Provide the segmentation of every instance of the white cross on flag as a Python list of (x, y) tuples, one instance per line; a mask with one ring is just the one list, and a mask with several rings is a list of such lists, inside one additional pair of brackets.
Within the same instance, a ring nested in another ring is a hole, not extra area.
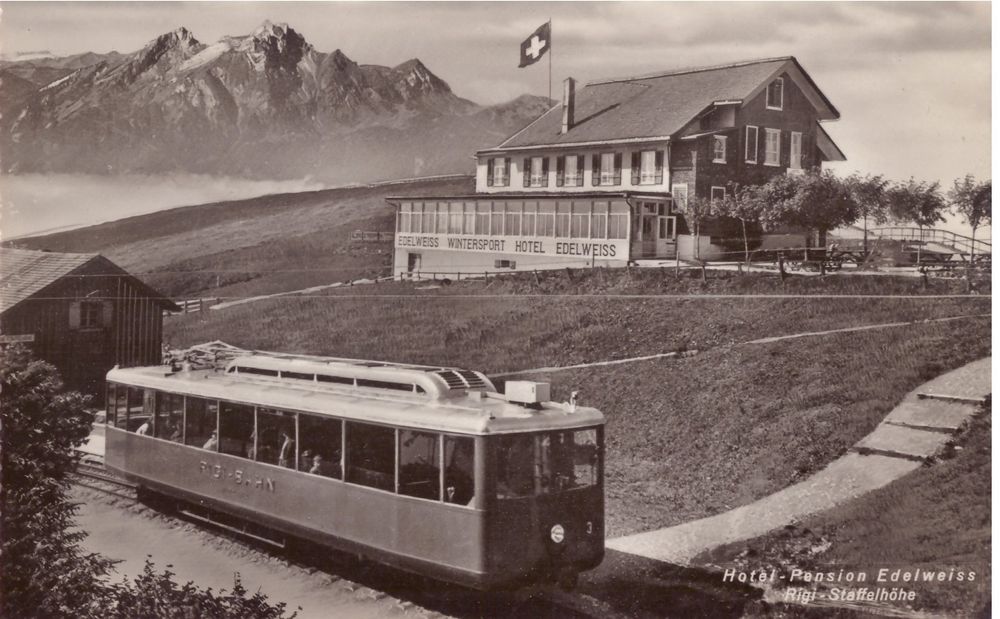
[(520, 58), (519, 69), (535, 63), (547, 52), (551, 46), (551, 22), (546, 22), (537, 28), (526, 40), (521, 43), (520, 50)]

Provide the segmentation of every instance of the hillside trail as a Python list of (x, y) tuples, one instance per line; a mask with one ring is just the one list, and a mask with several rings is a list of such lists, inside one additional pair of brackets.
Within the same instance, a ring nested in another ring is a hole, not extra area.
[(831, 508), (884, 486), (922, 466), (940, 451), (978, 410), (978, 404), (991, 393), (991, 357), (973, 362), (928, 381), (906, 395), (875, 430), (856, 444), (852, 450), (809, 478), (747, 505), (713, 516), (662, 529), (606, 540), (607, 548), (665, 562), (686, 565), (699, 554), (725, 544), (753, 538), (811, 515)]
[[(980, 313), (910, 321), (906, 321), (855, 326), (829, 330), (804, 332), (761, 338), (738, 343), (734, 345), (752, 345), (767, 344), (779, 341), (809, 337), (882, 329), (897, 328), (909, 326), (974, 318), (989, 317), (992, 313)], [(698, 350), (680, 352), (676, 351), (640, 356), (562, 366), (551, 366), (496, 373), (491, 374), (489, 378), (500, 378), (536, 374), (547, 374), (556, 372), (637, 362), (659, 359), (685, 357), (697, 354)]]

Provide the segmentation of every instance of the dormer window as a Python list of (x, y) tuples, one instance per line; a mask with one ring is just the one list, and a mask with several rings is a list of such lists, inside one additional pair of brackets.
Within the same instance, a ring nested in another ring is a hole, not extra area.
[(783, 110), (783, 78), (777, 78), (768, 85), (766, 93), (766, 108), (773, 110)]
[(715, 135), (713, 143), (713, 163), (726, 163), (726, 144), (727, 138), (724, 136)]
[(487, 160), (487, 186), (508, 186), (510, 182), (510, 158), (500, 157), (495, 157)]

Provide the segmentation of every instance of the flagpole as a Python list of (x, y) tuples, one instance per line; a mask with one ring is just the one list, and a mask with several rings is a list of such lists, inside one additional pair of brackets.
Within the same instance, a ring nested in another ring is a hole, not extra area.
[(552, 97), (552, 56), (553, 54), (551, 22), (551, 17), (548, 22), (549, 24), (549, 57), (548, 96), (551, 105)]

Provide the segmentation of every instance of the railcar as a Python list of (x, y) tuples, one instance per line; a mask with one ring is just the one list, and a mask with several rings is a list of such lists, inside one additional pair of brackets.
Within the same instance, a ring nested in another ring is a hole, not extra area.
[(107, 375), (106, 466), (138, 484), (140, 488), (221, 515), (431, 577), (481, 589), (502, 589), (552, 581), (571, 587), (580, 572), (596, 567), (604, 556), (603, 415), (593, 408), (549, 401), (548, 384), (511, 380), (502, 395), (484, 374), (460, 369), (257, 352), (236, 357), (219, 367), (173, 369), (167, 366), (112, 369)]

